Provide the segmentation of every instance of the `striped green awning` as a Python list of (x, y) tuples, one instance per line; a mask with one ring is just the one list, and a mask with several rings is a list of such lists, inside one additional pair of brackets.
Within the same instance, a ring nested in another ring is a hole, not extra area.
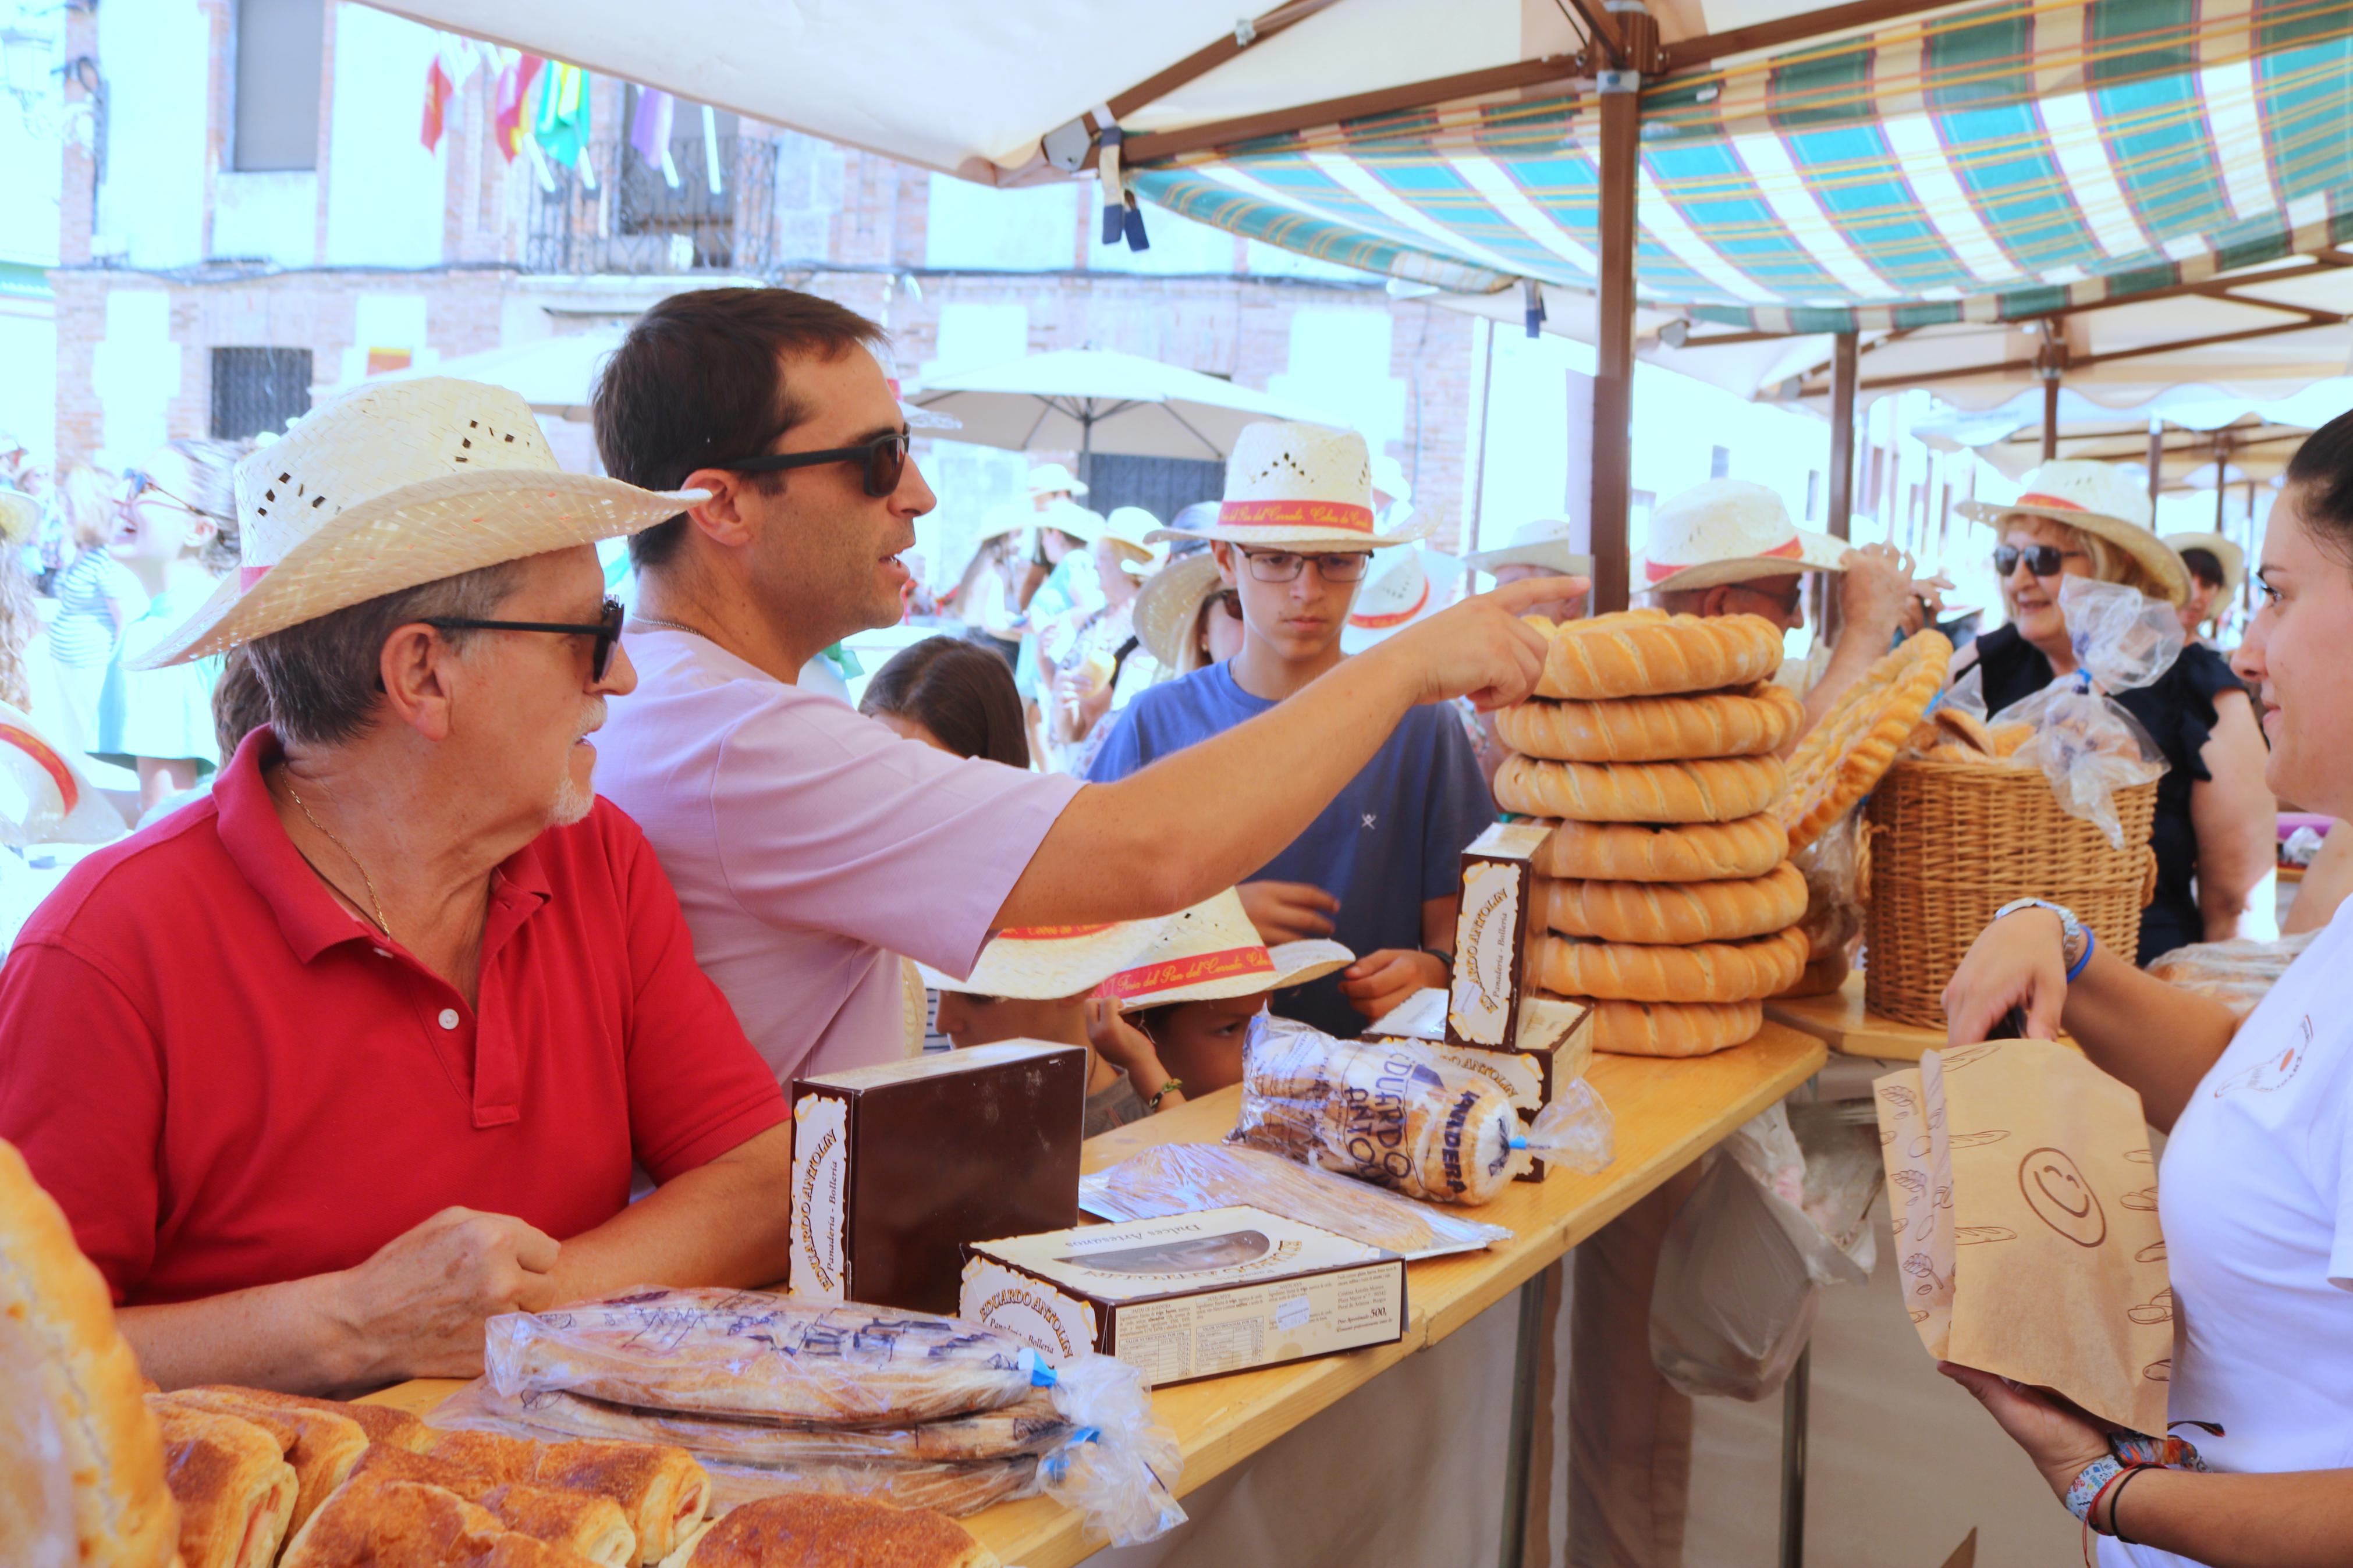
[[(2133, 294), (2332, 245), (2353, 234), (2353, 0), (2095, 0), (2039, 5), (2010, 0), (1741, 65), (1663, 78), (1644, 86), (1636, 290), (1645, 306), (1771, 331), (1825, 331), (2023, 318)], [(1590, 95), (1402, 112), (1137, 167), (1138, 194), (1183, 216), (1336, 263), (1470, 292), (1494, 289), (1524, 278), (1590, 289), (1596, 266), (1598, 101)]]

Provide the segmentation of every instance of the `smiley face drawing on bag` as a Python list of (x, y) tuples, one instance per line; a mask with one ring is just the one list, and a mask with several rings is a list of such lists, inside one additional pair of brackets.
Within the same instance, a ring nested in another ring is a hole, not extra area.
[(2044, 1146), (2029, 1152), (2020, 1165), (2020, 1185), (2031, 1211), (2052, 1229), (2080, 1247), (2099, 1247), (2107, 1235), (2106, 1218), (2097, 1198), (2074, 1160), (2063, 1151)]

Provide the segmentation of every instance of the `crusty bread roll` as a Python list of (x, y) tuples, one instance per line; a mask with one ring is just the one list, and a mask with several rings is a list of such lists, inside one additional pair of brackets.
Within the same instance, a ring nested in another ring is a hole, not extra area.
[(1605, 701), (1530, 700), (1504, 708), (1496, 714), (1496, 732), (1508, 748), (1522, 754), (1551, 760), (1594, 763), (1654, 762), (1774, 753), (1794, 732), (1804, 710), (1796, 694), (1772, 682), (1759, 682), (1735, 690)]
[(1506, 757), (1494, 778), (1494, 798), (1504, 809), (1522, 815), (1593, 822), (1669, 823), (1725, 822), (1756, 815), (1772, 805), (1783, 789), (1784, 765), (1772, 756), (1641, 763), (1600, 764), (1546, 761), (1516, 755)]
[(638, 1539), (639, 1563), (655, 1563), (669, 1555), (704, 1516), (710, 1505), (711, 1479), (699, 1462), (683, 1449), (663, 1445), (591, 1441), (547, 1443), (483, 1432), (437, 1431), (426, 1453), (491, 1483), (515, 1482), (591, 1492), (608, 1497), (619, 1504)]
[(1952, 651), (1951, 643), (1940, 633), (1926, 629), (1880, 658), (1862, 679), (1837, 698), (1820, 721), (1805, 735), (1788, 761), (1788, 791), (1776, 810), (1788, 830), (1792, 851), (1802, 848), (1875, 787), (1942, 686)]
[(185, 1568), (270, 1568), (287, 1535), (300, 1485), (274, 1435), (233, 1415), (166, 1403), (166, 1396), (149, 1394), (164, 1440), (170, 1487), (182, 1510), (178, 1549)]
[(249, 1397), (247, 1389), (216, 1384), (157, 1396), (161, 1403), (208, 1410), (245, 1420), (272, 1434), (298, 1479), (298, 1496), (288, 1529), (298, 1531), (316, 1509), (342, 1484), (368, 1446), (367, 1435), (357, 1422), (337, 1412), (285, 1405)]
[(1743, 1044), (1755, 1037), (1764, 1023), (1761, 1001), (1724, 1004), (1644, 1003), (1617, 1000), (1594, 1001), (1593, 1048), (1607, 1054), (1667, 1058), (1694, 1057)]
[(1804, 935), (1794, 929), (1738, 942), (1702, 942), (1683, 947), (1576, 941), (1546, 934), (1530, 940), (1527, 972), (1541, 988), (1567, 996), (1653, 1002), (1742, 1002), (1764, 998), (1794, 982), (1807, 961), (1809, 950)]
[(1532, 859), (1537, 874), (1557, 879), (1678, 882), (1735, 879), (1764, 876), (1787, 857), (1787, 830), (1768, 813), (1728, 822), (1680, 825), (1558, 822)]
[(570, 1551), (506, 1529), (494, 1514), (438, 1486), (369, 1476), (348, 1481), (312, 1518), (288, 1548), (280, 1568), (587, 1568), (587, 1560)]
[(1706, 618), (1641, 608), (1561, 623), (1553, 629), (1546, 667), (1535, 691), (1537, 697), (1583, 701), (1711, 690), (1769, 678), (1781, 664), (1783, 633), (1761, 616), (1740, 615)]
[(288, 1409), (322, 1411), (345, 1417), (359, 1424), (370, 1444), (385, 1445), (419, 1451), (430, 1441), (431, 1430), (417, 1416), (402, 1408), (361, 1401), (346, 1402), (238, 1385), (205, 1385), (196, 1392), (231, 1391), (247, 1402)]
[(494, 1514), (506, 1529), (568, 1549), (606, 1568), (628, 1568), (638, 1562), (637, 1538), (619, 1505), (607, 1496), (516, 1482), (494, 1483), (461, 1468), (407, 1449), (379, 1444), (372, 1445), (352, 1471), (352, 1478), (417, 1482), (440, 1487)]
[(861, 1498), (801, 1491), (757, 1499), (737, 1507), (702, 1530), (690, 1543), (664, 1563), (661, 1568), (835, 1568), (840, 1564), (890, 1564), (893, 1568), (998, 1568), (999, 1559), (955, 1521), (930, 1510), (906, 1510)]
[(165, 1458), (156, 1418), (147, 1406), (136, 1358), (117, 1330), (107, 1286), (95, 1267), (80, 1253), (64, 1214), (35, 1181), (16, 1148), (0, 1140), (0, 1310), (24, 1329), (44, 1397), (66, 1442), (80, 1568), (164, 1568), (177, 1549), (180, 1519), (165, 1478)]
[(1600, 880), (1541, 880), (1535, 908), (1546, 928), (1563, 936), (1612, 942), (1678, 944), (1743, 939), (1779, 931), (1800, 921), (1807, 910), (1805, 877), (1786, 860), (1761, 878), (1719, 881), (1654, 883)]

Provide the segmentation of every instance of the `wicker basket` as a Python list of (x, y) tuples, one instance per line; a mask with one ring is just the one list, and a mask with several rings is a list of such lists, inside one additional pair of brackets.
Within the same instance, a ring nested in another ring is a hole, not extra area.
[(2000, 906), (2024, 895), (2048, 899), (2073, 910), (2110, 951), (2130, 957), (2137, 950), (2141, 911), (2155, 892), (2156, 861), (2149, 841), (2157, 788), (2155, 782), (2119, 790), (2115, 797), (2126, 847), (2113, 849), (2098, 826), (2063, 812), (2040, 770), (1906, 757), (1890, 770), (1867, 802), (1866, 1003), (1872, 1013), (1909, 1024), (1943, 1028), (1942, 991), (1973, 942)]

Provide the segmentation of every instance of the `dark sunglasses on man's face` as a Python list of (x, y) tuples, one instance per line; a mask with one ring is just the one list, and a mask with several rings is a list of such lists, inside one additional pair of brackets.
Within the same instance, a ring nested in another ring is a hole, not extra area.
[(1993, 557), (1999, 577), (2007, 578), (2012, 574), (2022, 559), (2031, 573), (2039, 577), (2054, 577), (2062, 574), (2063, 561), (2070, 556), (2080, 556), (2084, 552), (2063, 550), (2055, 545), (2041, 544), (2022, 548), (2004, 543), (1995, 550)]
[(606, 676), (614, 648), (618, 645), (626, 613), (619, 600), (608, 597), (603, 602), (601, 620), (595, 624), (557, 623), (457, 617), (423, 617), (421, 623), (443, 630), (501, 630), (585, 636), (594, 638), (591, 667), (592, 683), (601, 683)]
[(888, 432), (859, 446), (714, 461), (702, 466), (741, 472), (770, 472), (797, 468), (854, 462), (861, 464), (864, 494), (876, 499), (891, 496), (898, 488), (907, 459), (911, 437), (908, 431)]

